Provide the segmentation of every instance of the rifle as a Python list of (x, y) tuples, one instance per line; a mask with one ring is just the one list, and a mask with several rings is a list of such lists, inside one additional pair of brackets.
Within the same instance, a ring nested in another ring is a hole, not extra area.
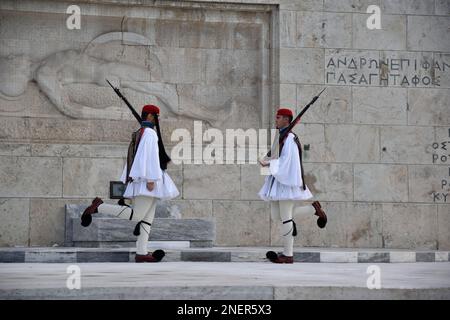
[(271, 159), (271, 155), (275, 155), (274, 154), (278, 155), (278, 151), (280, 142), (284, 141), (284, 140), (293, 128), (300, 120), (300, 119), (307, 110), (314, 104), (321, 94), (325, 91), (326, 87), (323, 90), (315, 96), (313, 98), (291, 122), (281, 135), (279, 135), (278, 129), (275, 138), (270, 151), (268, 152), (264, 158), (264, 160)]
[[(132, 164), (134, 159), (134, 154), (137, 148), (136, 141), (136, 131), (132, 136), (132, 140), (129, 146), (127, 156), (127, 180), (125, 185), (120, 181), (114, 181), (110, 182), (110, 198), (119, 199), (119, 205), (126, 205), (124, 201), (123, 194), (126, 188), (126, 184), (130, 181), (130, 177), (129, 177), (131, 169)], [(140, 116), (128, 101), (122, 94), (119, 89), (115, 87), (106, 79), (106, 81), (112, 88), (115, 92), (125, 103), (131, 111), (134, 116), (140, 125), (142, 123), (142, 119)], [(111, 190), (115, 189), (114, 188), (119, 189), (123, 192), (117, 195), (113, 195)]]
[(142, 120), (140, 116), (128, 101), (122, 94), (119, 89), (115, 87), (106, 79), (105, 79), (107, 82), (113, 89), (116, 93), (125, 103), (131, 111), (133, 115), (137, 120), (141, 125), (142, 121)]
[[(166, 153), (162, 140), (159, 126), (158, 122), (158, 118), (156, 116), (156, 127), (158, 138), (159, 156), (160, 162), (160, 166), (162, 170), (166, 170), (167, 166), (167, 163), (171, 161), (170, 157)], [(115, 87), (106, 79), (107, 82), (113, 89), (119, 97), (123, 100), (139, 123), (141, 126), (143, 121), (141, 117), (132, 106), (128, 101), (122, 94), (119, 89)], [(128, 159), (132, 159), (131, 155), (137, 147), (135, 144), (134, 136), (128, 150)], [(128, 170), (131, 170), (132, 160), (127, 166)], [(127, 171), (127, 177), (128, 177), (130, 171)]]

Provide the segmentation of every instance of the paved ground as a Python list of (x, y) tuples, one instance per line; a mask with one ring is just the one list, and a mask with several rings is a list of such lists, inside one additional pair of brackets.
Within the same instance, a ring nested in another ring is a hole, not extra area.
[[(0, 299), (56, 299), (60, 298), (91, 299), (450, 299), (450, 262), (432, 263), (382, 263), (376, 264), (354, 263), (298, 263), (291, 265), (277, 265), (266, 262), (162, 262), (155, 264), (116, 263), (78, 263), (81, 274), (81, 289), (69, 290), (66, 285), (69, 274), (66, 269), (72, 264), (62, 263), (8, 263), (0, 264)], [(374, 265), (380, 268), (381, 289), (367, 289), (368, 267)]]

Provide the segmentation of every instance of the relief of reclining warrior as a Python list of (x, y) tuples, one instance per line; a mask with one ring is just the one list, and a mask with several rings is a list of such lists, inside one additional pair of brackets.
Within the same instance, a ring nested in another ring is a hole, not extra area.
[(207, 121), (212, 125), (219, 123), (230, 116), (232, 104), (227, 104), (219, 110), (213, 109), (196, 102), (189, 103), (195, 107), (185, 109), (181, 109), (179, 105), (179, 97), (175, 84), (150, 81), (151, 72), (146, 68), (128, 63), (106, 60), (91, 56), (83, 50), (66, 50), (53, 53), (40, 61), (34, 62), (27, 56), (21, 55), (4, 57), (0, 58), (0, 98), (11, 100), (17, 99), (26, 91), (28, 82), (35, 81), (40, 89), (57, 108), (62, 113), (72, 118), (81, 119), (110, 119), (109, 111), (118, 111), (113, 107), (105, 107), (100, 113), (98, 108), (84, 105), (70, 100), (68, 92), (64, 89), (64, 85), (75, 84), (91, 84), (107, 88), (106, 78), (110, 80), (114, 85), (123, 89), (128, 88), (144, 94), (154, 96), (174, 114), (180, 116)]

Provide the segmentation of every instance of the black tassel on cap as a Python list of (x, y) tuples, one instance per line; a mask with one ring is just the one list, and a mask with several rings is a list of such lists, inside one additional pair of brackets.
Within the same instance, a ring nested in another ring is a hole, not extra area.
[(159, 153), (160, 167), (162, 170), (166, 170), (168, 164), (171, 160), (171, 159), (166, 152), (162, 139), (162, 136), (160, 130), (159, 116), (155, 113), (154, 115), (156, 130), (158, 138), (158, 145)]

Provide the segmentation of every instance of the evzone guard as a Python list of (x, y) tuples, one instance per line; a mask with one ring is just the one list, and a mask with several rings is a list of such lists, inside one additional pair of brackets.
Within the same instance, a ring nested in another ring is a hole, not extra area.
[[(290, 109), (282, 108), (277, 111), (275, 122), (279, 133), (276, 138), (274, 145), (279, 144), (272, 151), (278, 149), (279, 158), (267, 158), (259, 162), (263, 167), (269, 167), (270, 175), (266, 177), (265, 182), (259, 193), (260, 198), (266, 201), (270, 201), (271, 207), (271, 214), (272, 220), (281, 224), (281, 228), (284, 244), (284, 248), (282, 253), (278, 254), (273, 251), (267, 252), (266, 256), (271, 262), (278, 263), (294, 263), (293, 252), (294, 237), (297, 235), (297, 230), (296, 225), (293, 219), (293, 211), (296, 201), (311, 199), (313, 196), (304, 181), (304, 173), (302, 161), (302, 148), (297, 135), (291, 131), (292, 127), (300, 120), (300, 114), (293, 122), (293, 114)], [(306, 206), (295, 209), (300, 210), (306, 214), (314, 214), (318, 216), (317, 224), (321, 228), (325, 227), (327, 220), (326, 215), (318, 201), (314, 201), (311, 206)]]
[(149, 254), (147, 247), (152, 224), (154, 219), (157, 199), (171, 199), (178, 196), (179, 192), (166, 170), (170, 159), (165, 150), (161, 137), (159, 119), (160, 109), (155, 105), (145, 105), (142, 110), (141, 117), (141, 128), (133, 133), (128, 152), (127, 161), (120, 179), (126, 186), (123, 197), (133, 200), (131, 206), (126, 205), (124, 201), (120, 200), (118, 205), (106, 204), (97, 196), (81, 215), (81, 224), (85, 227), (89, 226), (92, 220), (92, 214), (98, 213), (131, 220), (136, 222), (134, 233), (137, 237), (135, 262), (160, 262), (166, 253), (162, 250), (157, 250)]

